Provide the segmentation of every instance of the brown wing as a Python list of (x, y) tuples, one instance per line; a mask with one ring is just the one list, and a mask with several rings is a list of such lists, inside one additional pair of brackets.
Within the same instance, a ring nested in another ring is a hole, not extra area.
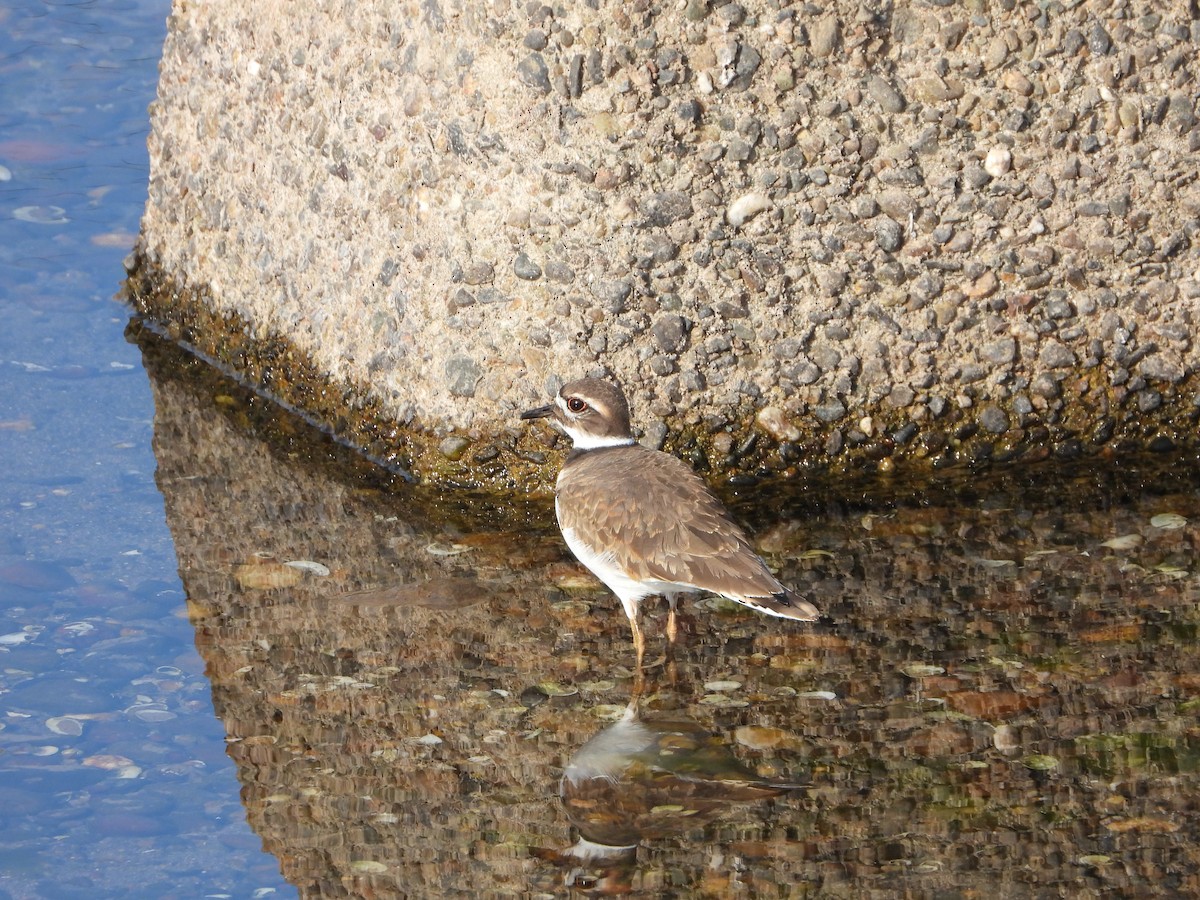
[(636, 445), (584, 452), (564, 469), (558, 485), (560, 524), (599, 552), (612, 552), (615, 562), (632, 577), (678, 583), (736, 598), (747, 597), (770, 598), (786, 591), (751, 546), (743, 531), (730, 520), (722, 505), (685, 463), (669, 455)]

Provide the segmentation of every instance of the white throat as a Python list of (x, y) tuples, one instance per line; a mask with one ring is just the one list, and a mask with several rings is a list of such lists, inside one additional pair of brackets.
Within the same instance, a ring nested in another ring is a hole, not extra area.
[(572, 440), (575, 449), (588, 450), (610, 447), (631, 446), (637, 442), (632, 436), (600, 436), (577, 431), (569, 427), (563, 428)]

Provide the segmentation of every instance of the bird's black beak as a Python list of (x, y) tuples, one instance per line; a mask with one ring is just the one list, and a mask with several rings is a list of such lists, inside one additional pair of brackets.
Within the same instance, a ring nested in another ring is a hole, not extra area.
[(555, 407), (551, 404), (525, 411), (520, 414), (520, 419), (525, 420), (548, 417), (552, 415)]

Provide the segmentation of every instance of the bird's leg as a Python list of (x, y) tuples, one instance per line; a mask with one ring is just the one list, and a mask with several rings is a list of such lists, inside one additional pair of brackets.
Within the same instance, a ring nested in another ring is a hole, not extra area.
[(645, 641), (643, 633), (640, 626), (640, 610), (635, 610), (634, 614), (630, 618), (636, 657), (636, 665), (639, 675), (642, 669), (645, 645)]
[(630, 620), (636, 657), (636, 664), (631, 702), (636, 702), (644, 690), (645, 682), (643, 663), (645, 644), (644, 636), (640, 627), (639, 618), (640, 609), (635, 608)]
[(678, 595), (673, 593), (667, 593), (665, 597), (669, 605), (669, 610), (666, 628), (666, 635), (670, 644), (674, 644), (677, 637), (677, 629), (676, 606)]

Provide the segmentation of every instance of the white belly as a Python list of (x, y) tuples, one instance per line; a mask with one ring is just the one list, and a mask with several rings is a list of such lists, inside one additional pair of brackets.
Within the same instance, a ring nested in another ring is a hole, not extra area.
[(576, 558), (617, 595), (623, 605), (627, 615), (632, 618), (635, 614), (639, 601), (645, 597), (657, 594), (668, 594), (696, 591), (693, 586), (653, 580), (638, 580), (630, 576), (616, 563), (615, 556), (611, 551), (601, 552), (581, 541), (571, 528), (561, 528), (562, 534), (565, 542)]

